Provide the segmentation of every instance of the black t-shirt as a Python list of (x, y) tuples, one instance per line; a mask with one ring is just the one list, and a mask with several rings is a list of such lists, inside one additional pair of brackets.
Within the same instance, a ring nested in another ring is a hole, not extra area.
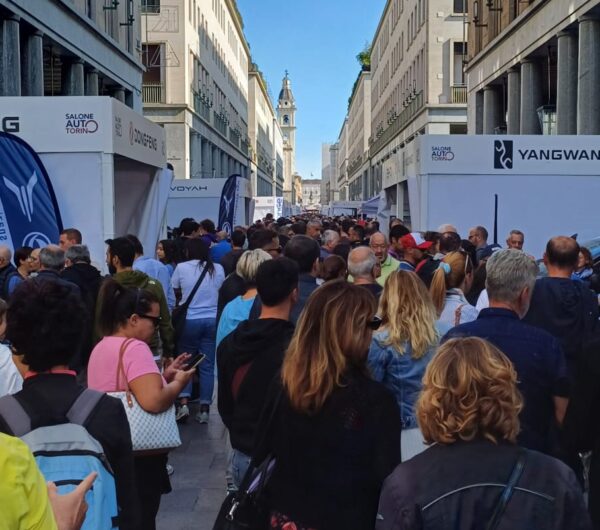
[(383, 290), (383, 286), (382, 288), (378, 283), (374, 283), (370, 284), (358, 284), (358, 286), (366, 289), (373, 294), (378, 301)]

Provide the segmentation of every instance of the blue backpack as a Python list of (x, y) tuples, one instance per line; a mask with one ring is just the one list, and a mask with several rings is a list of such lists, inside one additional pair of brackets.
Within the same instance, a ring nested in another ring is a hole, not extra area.
[(60, 494), (72, 492), (92, 471), (99, 473), (92, 487), (87, 493), (85, 499), (88, 505), (88, 509), (82, 530), (105, 530), (118, 529), (118, 511), (114, 476), (101, 445), (83, 426), (99, 401), (106, 394), (86, 388), (75, 401), (67, 414), (69, 423), (40, 427), (31, 431), (31, 418), (14, 396), (8, 395), (0, 398), (0, 413), (14, 435), (22, 439), (28, 446), (35, 458), (38, 466), (46, 480), (54, 482)]

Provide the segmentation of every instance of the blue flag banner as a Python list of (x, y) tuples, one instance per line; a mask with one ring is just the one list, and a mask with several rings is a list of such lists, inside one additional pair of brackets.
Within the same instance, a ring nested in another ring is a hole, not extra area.
[(228, 234), (232, 234), (237, 204), (239, 197), (239, 184), (238, 180), (242, 176), (238, 174), (234, 174), (227, 179), (223, 187), (220, 200), (218, 225), (220, 230), (226, 231)]
[(35, 248), (57, 243), (62, 229), (61, 217), (50, 179), (40, 158), (28, 144), (20, 138), (10, 134), (0, 132), (0, 244), (9, 246), (14, 249), (24, 246), (29, 246)]

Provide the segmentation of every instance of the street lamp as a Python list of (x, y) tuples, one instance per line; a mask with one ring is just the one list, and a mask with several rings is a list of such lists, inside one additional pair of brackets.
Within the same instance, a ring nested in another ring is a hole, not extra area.
[(537, 113), (543, 135), (556, 135), (556, 109), (555, 105), (544, 105), (537, 108)]

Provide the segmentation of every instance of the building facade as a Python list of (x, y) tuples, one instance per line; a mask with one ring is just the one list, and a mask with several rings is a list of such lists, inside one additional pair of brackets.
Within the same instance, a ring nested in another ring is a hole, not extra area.
[(534, 0), (529, 2), (469, 0), (469, 51), (466, 71), (469, 103), (468, 127), (470, 134), (600, 134), (600, 103), (597, 96), (600, 77), (600, 0), (576, 0), (569, 2), (558, 0)]
[(372, 196), (385, 189), (394, 214), (403, 215), (403, 202), (407, 194), (404, 165), (397, 160), (404, 146), (420, 134), (466, 134), (466, 87), (463, 72), (463, 64), (466, 42), (465, 6), (462, 0), (388, 0), (373, 41), (371, 55), (372, 92), (371, 101), (371, 134), (369, 152), (371, 160), (370, 181), (367, 190)]
[(251, 176), (253, 196), (283, 196), (284, 177), (283, 172), (283, 135), (268, 94), (266, 83), (261, 73), (254, 64), (249, 74), (249, 120), (248, 125), (251, 150)]
[(387, 0), (371, 45), (370, 62), (361, 73), (351, 97), (349, 111), (338, 138), (338, 187), (340, 200), (367, 200), (385, 190), (392, 214), (402, 216), (408, 195), (402, 155), (404, 147), (420, 134), (465, 134), (467, 130), (467, 91), (463, 68), (467, 47), (466, 0)]
[(321, 206), (321, 179), (301, 179), (302, 193), (302, 208), (311, 210), (315, 209), (320, 210)]
[(338, 147), (337, 156), (337, 178), (336, 185), (338, 192), (338, 200), (348, 200), (349, 196), (347, 168), (348, 168), (348, 118), (346, 117), (341, 128), (337, 143)]
[(105, 2), (90, 0), (1, 0), (0, 7), (0, 96), (92, 96), (105, 95), (114, 97), (141, 113), (142, 103), (140, 90), (143, 68), (141, 59), (140, 22), (140, 8), (138, 2)]
[(145, 0), (142, 26), (144, 63), (146, 67), (142, 88), (145, 116), (165, 127), (167, 141), (167, 158), (173, 166), (176, 178), (225, 178), (233, 174), (250, 177), (248, 114), (248, 79), (250, 52), (244, 36), (241, 16), (233, 0), (173, 0), (164, 4), (157, 0)]
[(369, 141), (371, 134), (371, 73), (367, 70), (362, 70), (357, 79), (350, 99), (348, 113), (348, 164), (347, 168), (348, 178), (348, 200), (360, 200), (364, 197), (370, 197), (375, 190), (370, 188), (369, 171), (370, 167), (369, 152)]
[(277, 114), (278, 122), (282, 132), (284, 148), (283, 167), (284, 180), (283, 193), (284, 200), (294, 204), (296, 203), (296, 196), (294, 182), (294, 176), (296, 173), (295, 164), (296, 142), (296, 109), (295, 99), (292, 92), (290, 79), (286, 70), (285, 76), (282, 81), (282, 87), (278, 97)]

